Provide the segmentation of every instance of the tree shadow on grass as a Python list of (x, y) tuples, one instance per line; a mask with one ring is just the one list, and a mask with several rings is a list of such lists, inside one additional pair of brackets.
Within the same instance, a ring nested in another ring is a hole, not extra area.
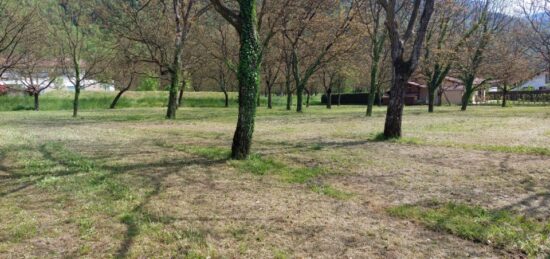
[[(550, 219), (550, 191), (547, 191), (534, 194), (510, 204), (499, 208), (499, 210), (503, 210), (514, 211), (536, 218), (540, 220), (546, 220)], [(550, 190), (548, 187), (547, 190)]]
[[(10, 174), (0, 178), (8, 186), (17, 183), (19, 186), (0, 193), (0, 197), (4, 197), (8, 195), (20, 192), (29, 188), (39, 183), (48, 177), (60, 177), (95, 171), (104, 171), (107, 178), (111, 178), (117, 175), (135, 172), (140, 172), (140, 176), (144, 176), (148, 178), (145, 182), (145, 185), (153, 187), (151, 191), (147, 193), (142, 201), (130, 211), (123, 216), (121, 220), (127, 227), (122, 243), (116, 254), (120, 258), (126, 257), (131, 248), (135, 238), (140, 233), (140, 221), (168, 223), (174, 220), (149, 214), (144, 208), (150, 203), (152, 199), (160, 194), (163, 188), (163, 183), (167, 177), (177, 172), (186, 167), (198, 165), (202, 167), (209, 167), (218, 164), (225, 163), (226, 159), (210, 159), (201, 157), (197, 158), (157, 161), (116, 166), (104, 165), (92, 159), (81, 157), (77, 154), (73, 154), (68, 151), (61, 150), (63, 146), (51, 146), (44, 144), (35, 149), (27, 148), (39, 151), (43, 159), (52, 168), (59, 166), (63, 168), (61, 171), (57, 170), (50, 172), (46, 170), (37, 174), (17, 174), (17, 170), (13, 170), (3, 165), (3, 169)], [(77, 157), (66, 157), (69, 155), (74, 155)]]

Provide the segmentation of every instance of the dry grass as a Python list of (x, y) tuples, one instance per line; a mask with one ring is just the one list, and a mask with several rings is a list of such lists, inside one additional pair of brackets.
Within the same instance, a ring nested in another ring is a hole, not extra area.
[(57, 257), (203, 258), (209, 256), (213, 258), (370, 257), (498, 257), (514, 255), (484, 244), (471, 242), (443, 232), (435, 232), (407, 220), (389, 216), (386, 209), (398, 205), (420, 203), (429, 200), (477, 205), (488, 210), (504, 210), (522, 214), (534, 219), (548, 221), (550, 216), (550, 157), (546, 153), (550, 148), (550, 112), (544, 108), (520, 108), (475, 107), (463, 114), (455, 108), (444, 108), (433, 114), (424, 113), (424, 107), (407, 108), (404, 125), (405, 139), (387, 142), (374, 139), (383, 126), (383, 109), (376, 110), (375, 118), (365, 119), (362, 107), (336, 108), (328, 112), (321, 107), (311, 107), (304, 115), (279, 110), (260, 110), (256, 130), (253, 159), (243, 162), (227, 161), (227, 157), (236, 117), (235, 109), (211, 108), (185, 108), (180, 111), (180, 119), (173, 122), (163, 120), (161, 109), (139, 109), (82, 112), (83, 117), (73, 121), (67, 112), (0, 112), (0, 258)]

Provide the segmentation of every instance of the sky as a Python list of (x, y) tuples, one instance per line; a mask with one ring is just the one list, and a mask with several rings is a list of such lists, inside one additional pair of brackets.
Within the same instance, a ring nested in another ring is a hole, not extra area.
[(545, 0), (503, 0), (507, 2), (510, 1), (508, 11), (510, 15), (515, 15), (520, 16), (522, 15), (521, 10), (521, 6), (525, 4), (529, 4), (532, 2), (534, 2), (540, 4), (544, 3)]

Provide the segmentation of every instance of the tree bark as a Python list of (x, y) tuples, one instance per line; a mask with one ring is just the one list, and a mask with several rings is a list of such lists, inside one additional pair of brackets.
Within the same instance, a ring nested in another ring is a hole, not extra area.
[(272, 109), (273, 108), (272, 103), (272, 86), (267, 86), (267, 91), (268, 105), (268, 109)]
[(129, 88), (125, 88), (120, 91), (119, 92), (116, 96), (112, 102), (110, 106), (110, 109), (115, 109), (120, 99), (125, 92), (129, 90)]
[(502, 106), (503, 108), (507, 106), (507, 96), (508, 90), (509, 89), (505, 88), (503, 90), (502, 102)]
[(308, 109), (310, 104), (310, 100), (311, 92), (310, 91), (306, 89), (306, 96), (307, 94), (306, 99), (306, 106)]
[(325, 94), (327, 97), (327, 102), (326, 107), (327, 109), (331, 109), (332, 107), (332, 98), (331, 89), (329, 88), (330, 89), (326, 91)]
[(297, 98), (297, 104), (296, 111), (300, 113), (301, 112), (303, 111), (303, 95), (304, 87), (300, 82), (297, 86), (296, 92)]
[(38, 92), (36, 92), (33, 94), (34, 98), (34, 109), (35, 111), (39, 111), (39, 97), (40, 93)]
[(368, 105), (367, 109), (366, 116), (371, 117), (372, 117), (373, 112), (373, 108), (376, 96), (377, 74), (378, 76), (378, 61), (373, 61), (373, 66), (371, 69), (371, 84), (368, 99)]
[(167, 111), (166, 115), (166, 119), (172, 120), (176, 119), (176, 113), (178, 106), (178, 99), (177, 101), (178, 95), (179, 77), (179, 73), (175, 72), (171, 72), (171, 81), (169, 91), (169, 99)]
[[(175, 49), (173, 55), (173, 60), (170, 69), (171, 80), (170, 84), (169, 93), (169, 99), (167, 111), (166, 118), (172, 120), (176, 119), (176, 113), (178, 106), (178, 93), (180, 80), (182, 55), (183, 49), (186, 33), (181, 23), (183, 18), (180, 13), (180, 8), (184, 8), (177, 2), (173, 2), (173, 10), (175, 18), (176, 29), (175, 30), (175, 44), (174, 42)], [(193, 3), (189, 3), (190, 6)]]
[(428, 99), (428, 103), (429, 109), (428, 108), (429, 113), (433, 113), (434, 112), (435, 96), (435, 89), (428, 89), (429, 91)]
[(466, 111), (469, 104), (469, 102), (471, 98), (472, 92), (471, 92), (468, 90), (467, 89), (463, 95), (462, 100), (461, 111)]
[(257, 103), (257, 98), (259, 86), (259, 69), (261, 64), (260, 47), (258, 38), (256, 8), (256, 0), (242, 0), (238, 2), (240, 7), (239, 20), (240, 51), (238, 74), (239, 86), (239, 112), (237, 125), (233, 140), (232, 149), (232, 159), (246, 159), (249, 155), (253, 136)]
[(181, 88), (179, 92), (178, 103), (178, 107), (184, 106), (183, 105), (183, 99), (184, 91), (186, 87), (187, 82), (184, 78), (182, 81)]
[(229, 99), (227, 90), (224, 86), (223, 90), (224, 96), (225, 106), (226, 108), (229, 107)]
[(397, 138), (401, 137), (402, 131), (401, 133), (402, 118), (404, 103), (406, 83), (408, 80), (408, 73), (404, 73), (399, 71), (399, 67), (394, 69), (393, 81), (390, 93), (390, 97), (387, 112), (384, 133), (385, 138)]
[[(75, 93), (73, 103), (73, 117), (75, 117), (75, 119), (78, 115), (79, 105), (79, 99), (81, 88), (79, 79), (76, 79), (75, 89)], [(77, 72), (77, 76), (79, 76), (78, 74)]]

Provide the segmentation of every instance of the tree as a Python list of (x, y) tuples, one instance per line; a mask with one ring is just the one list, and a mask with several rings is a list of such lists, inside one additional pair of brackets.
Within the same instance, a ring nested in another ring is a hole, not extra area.
[(462, 61), (458, 63), (459, 74), (464, 86), (464, 91), (462, 101), (461, 110), (466, 111), (473, 94), (479, 89), (485, 85), (489, 80), (476, 80), (478, 74), (482, 68), (487, 48), (493, 39), (494, 35), (499, 32), (507, 25), (509, 18), (503, 14), (504, 4), (498, 0), (486, 0), (477, 4), (481, 6), (475, 6), (476, 10), (481, 10), (479, 14), (479, 25), (480, 29), (476, 30), (473, 34), (459, 49), (462, 53)]
[(490, 63), (486, 66), (487, 74), (496, 79), (497, 81), (496, 85), (502, 94), (502, 107), (507, 107), (507, 97), (509, 92), (521, 86), (521, 82), (526, 79), (535, 72), (533, 68), (537, 68), (536, 64), (532, 64), (528, 48), (522, 43), (521, 39), (525, 37), (524, 30), (524, 23), (518, 21), (510, 25), (509, 29), (502, 32), (495, 36), (495, 39), (489, 47), (488, 52), (491, 57)]
[(168, 77), (169, 85), (168, 90), (169, 94), (166, 119), (175, 119), (178, 106), (178, 94), (186, 81), (182, 79), (182, 69), (188, 61), (183, 61), (182, 56), (185, 48), (193, 25), (209, 8), (202, 6), (200, 0), (151, 0), (143, 3), (123, 1), (117, 2), (106, 1), (106, 5), (114, 5), (110, 7), (113, 17), (112, 22), (115, 31), (119, 36), (135, 42), (141, 46), (134, 55), (140, 57), (141, 62), (154, 64), (158, 66), (161, 78)]
[[(285, 17), (283, 33), (289, 44), (291, 70), (296, 88), (297, 101), (296, 108), (297, 112), (303, 112), (303, 93), (311, 78), (324, 64), (337, 57), (353, 47), (348, 45), (339, 49), (335, 47), (348, 32), (355, 13), (354, 1), (351, 1), (351, 6), (347, 7), (340, 5), (340, 1), (331, 1), (333, 0), (322, 1), (304, 0), (304, 1), (294, 1), (292, 8), (294, 12)], [(339, 10), (343, 9), (343, 12), (339, 12), (335, 15), (329, 12), (334, 9)], [(305, 39), (309, 36), (313, 36), (313, 38)]]
[(78, 117), (79, 101), (81, 90), (89, 86), (93, 83), (98, 83), (91, 81), (97, 76), (103, 72), (112, 57), (111, 49), (109, 39), (94, 21), (93, 16), (93, 3), (84, 0), (70, 1), (64, 0), (59, 3), (58, 14), (60, 18), (60, 23), (57, 37), (60, 41), (61, 59), (61, 63), (64, 74), (66, 75), (74, 86), (75, 93), (73, 103), (73, 117)]
[(235, 27), (240, 37), (240, 48), (238, 72), (239, 90), (239, 112), (237, 126), (234, 136), (231, 155), (233, 159), (246, 159), (250, 153), (254, 129), (256, 109), (256, 97), (258, 93), (260, 80), (259, 78), (261, 62), (261, 50), (260, 41), (258, 37), (257, 25), (256, 0), (241, 0), (238, 2), (239, 8), (238, 12), (231, 9), (219, 0), (211, 0), (216, 10), (231, 24)]
[(140, 67), (139, 61), (134, 58), (127, 50), (132, 47), (131, 44), (119, 44), (117, 47), (117, 55), (109, 69), (111, 73), (108, 75), (114, 80), (115, 86), (119, 91), (108, 108), (115, 109), (117, 105), (123, 94), (130, 90), (131, 88), (136, 86), (138, 82), (138, 78), (140, 74), (145, 74), (144, 68), (142, 64)]
[(535, 1), (535, 0), (524, 1), (525, 2), (521, 6), (524, 16), (528, 22), (532, 33), (523, 38), (526, 42), (526, 45), (533, 51), (544, 61), (547, 70), (550, 71), (550, 26), (547, 25), (550, 20), (550, 0)]
[[(391, 54), (393, 67), (392, 82), (390, 93), (390, 97), (385, 124), (384, 135), (387, 138), (398, 138), (402, 136), (401, 128), (406, 84), (418, 65), (422, 47), (430, 20), (434, 9), (434, 0), (415, 0), (412, 4), (406, 29), (402, 34), (399, 30), (399, 11), (403, 8), (398, 8), (396, 0), (378, 0), (379, 4), (384, 8), (386, 16), (386, 26), (391, 46)], [(406, 58), (407, 43), (415, 34), (414, 42), (410, 47), (410, 52)], [(423, 11), (417, 26), (417, 17), (420, 11), (422, 2)], [(416, 34), (414, 32), (416, 26)], [(408, 8), (403, 9), (408, 11)]]
[(447, 1), (439, 2), (436, 6), (437, 11), (435, 16), (426, 36), (424, 56), (422, 72), (427, 81), (428, 93), (428, 112), (433, 113), (435, 104), (435, 97), (436, 93), (440, 88), (447, 76), (451, 71), (456, 49), (477, 29), (478, 25), (476, 24), (463, 35), (461, 40), (453, 37), (461, 33), (457, 31), (457, 27), (469, 19), (463, 2), (459, 2), (452, 0)]
[(31, 41), (37, 28), (32, 25), (36, 25), (34, 17), (36, 17), (37, 12), (34, 6), (31, 7), (16, 1), (4, 0), (0, 0), (0, 54), (2, 58), (0, 62), (0, 76), (2, 76), (6, 71), (15, 67), (23, 59), (24, 59), (27, 52), (22, 45)]
[(373, 112), (373, 108), (380, 83), (380, 67), (383, 56), (383, 53), (387, 39), (387, 32), (383, 29), (384, 19), (382, 12), (383, 10), (381, 5), (375, 0), (367, 0), (361, 5), (360, 12), (360, 21), (364, 26), (369, 38), (370, 71), (370, 79), (369, 86), (370, 84), (366, 116), (371, 117)]
[(27, 56), (23, 61), (16, 69), (22, 78), (20, 81), (25, 88), (25, 92), (33, 96), (34, 100), (34, 110), (39, 112), (39, 97), (44, 91), (53, 86), (60, 73), (60, 65), (58, 60), (49, 60), (39, 56), (34, 55), (30, 56)]
[(197, 0), (172, 0), (172, 9), (175, 28), (175, 38), (174, 49), (172, 59), (172, 63), (167, 68), (170, 75), (169, 100), (166, 119), (175, 119), (178, 106), (178, 90), (180, 89), (182, 69), (182, 54), (193, 20), (203, 14), (207, 10), (204, 8), (196, 10), (193, 6), (197, 4)]

